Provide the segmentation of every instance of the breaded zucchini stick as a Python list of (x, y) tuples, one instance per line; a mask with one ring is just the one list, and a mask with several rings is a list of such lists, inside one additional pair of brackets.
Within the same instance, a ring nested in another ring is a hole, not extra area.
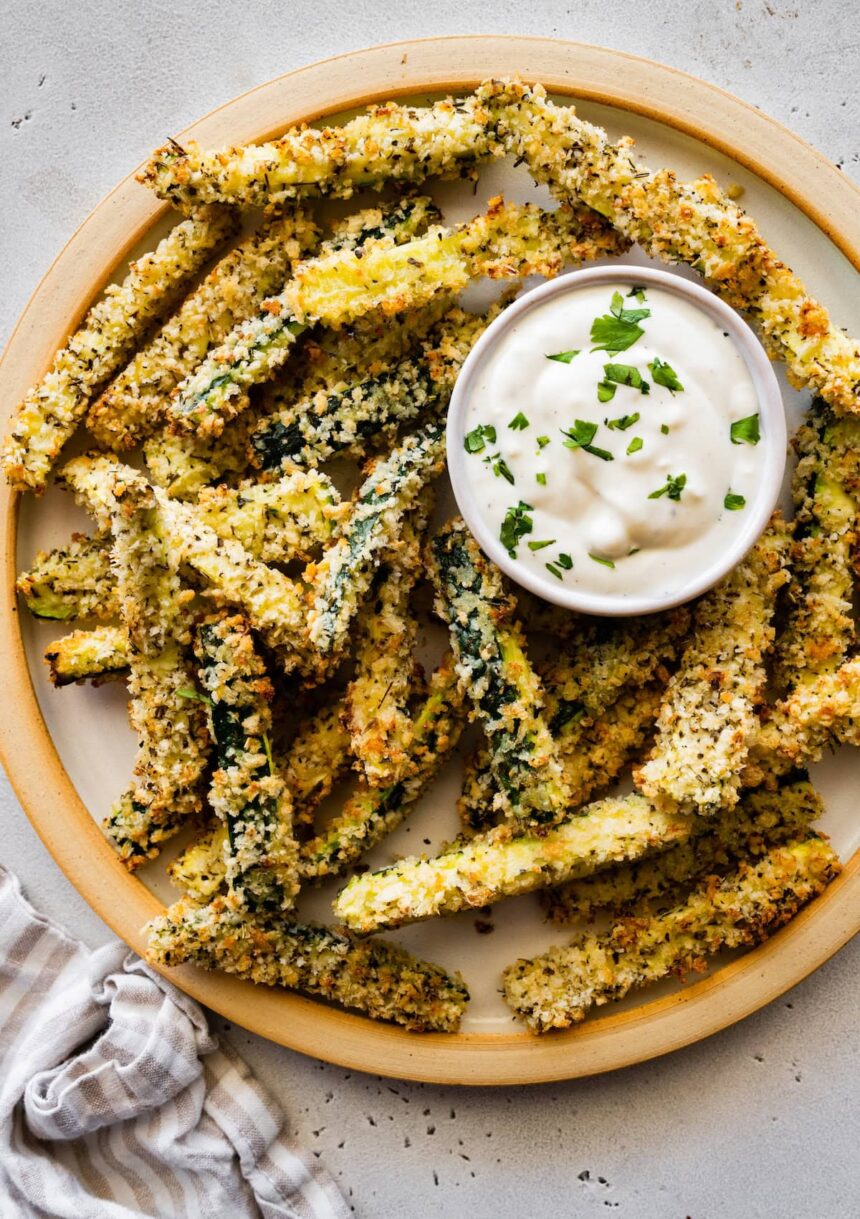
[(481, 718), (491, 751), (491, 762), (497, 785), (495, 807), (514, 821), (548, 824), (561, 820), (569, 807), (569, 796), (558, 754), (542, 708), (542, 697), (538, 679), (525, 654), (522, 630), (512, 618), (513, 600), (504, 593), (500, 573), (485, 559), (460, 518), (447, 524), (432, 541), (430, 549), (430, 573), (436, 589), (436, 610), (449, 626), (458, 672)]
[(156, 965), (174, 967), (185, 963), (223, 971), (259, 984), (280, 986), (323, 997), (376, 1019), (392, 1021), (415, 1031), (455, 1031), (470, 996), (460, 976), (416, 958), (397, 945), (379, 941), (360, 942), (339, 930), (293, 923), (277, 916), (258, 921), (233, 905), (228, 898), (219, 897), (204, 907), (184, 898), (148, 925), (148, 959)]
[(427, 697), (413, 722), (408, 763), (401, 778), (387, 785), (370, 786), (365, 781), (348, 800), (340, 814), (313, 840), (302, 847), (302, 873), (307, 876), (320, 877), (341, 872), (400, 824), (434, 778), (458, 740), (466, 718), (463, 709), (463, 693), (449, 653), (431, 677)]
[(695, 611), (692, 634), (681, 658), (679, 669), (671, 678), (658, 723), (658, 736), (653, 754), (634, 776), (644, 795), (685, 810), (710, 815), (737, 803), (742, 768), (759, 725), (755, 709), (762, 696), (765, 682), (764, 658), (774, 638), (772, 622), (777, 592), (787, 579), (785, 568), (789, 544), (789, 531), (778, 514), (744, 560), (718, 585), (701, 599)]
[(462, 364), (480, 334), (500, 310), (494, 307), (485, 315), (469, 314), (455, 307), (431, 331), (419, 350), (379, 374), (331, 390), (321, 389), (262, 419), (250, 437), (251, 463), (264, 470), (279, 470), (285, 465), (316, 466), (339, 454), (357, 458), (365, 456), (370, 446), (392, 441), (397, 428), (403, 423), (437, 413), (446, 406)]
[(43, 491), (56, 458), (79, 424), (93, 395), (125, 361), (134, 345), (142, 339), (149, 327), (163, 316), (216, 249), (235, 231), (236, 223), (233, 213), (221, 207), (209, 207), (179, 223), (153, 250), (136, 261), (121, 284), (108, 286), (102, 298), (90, 309), (81, 326), (56, 355), (51, 368), (41, 382), (29, 391), (15, 413), (2, 450), (7, 480), (16, 488)]
[(771, 355), (786, 362), (790, 379), (798, 388), (811, 387), (840, 412), (860, 410), (860, 346), (832, 323), (825, 308), (808, 294), (800, 279), (776, 257), (749, 217), (720, 190), (709, 174), (691, 183), (679, 183), (671, 170), (651, 172), (632, 158), (632, 140), (626, 138), (612, 144), (605, 131), (578, 118), (573, 107), (552, 104), (541, 85), (531, 87), (516, 81), (488, 81), (477, 90), (478, 96), (492, 113), (507, 151), (522, 159), (536, 180), (547, 184), (561, 200), (585, 202), (653, 257), (694, 267), (727, 303), (746, 312), (754, 320)]
[(357, 190), (382, 187), (389, 182), (418, 183), (429, 177), (470, 177), (477, 162), (501, 152), (487, 112), (474, 96), (442, 99), (429, 107), (404, 106), (393, 101), (373, 106), (341, 127), (308, 128), (302, 124), (291, 128), (278, 141), (206, 151), (190, 140), (183, 147), (173, 140), (156, 150), (138, 180), (151, 187), (160, 196), (185, 209), (206, 201), (224, 201), (246, 206), (279, 204), (310, 195), (349, 198)]
[[(247, 408), (249, 387), (269, 380), (290, 356), (296, 339), (308, 329), (313, 319), (300, 318), (289, 301), (288, 286), (281, 293), (268, 296), (259, 302), (252, 316), (238, 322), (179, 385), (167, 407), (167, 418), (174, 429), (203, 437), (219, 435), (227, 421)], [(438, 210), (428, 197), (414, 197), (384, 209), (368, 209), (349, 218), (336, 227), (332, 239), (323, 245), (324, 256), (336, 260), (362, 259), (366, 250), (391, 250), (396, 244), (407, 242), (438, 216)], [(365, 307), (356, 310), (356, 316), (373, 308), (373, 294), (368, 292)]]
[(132, 659), (128, 635), (124, 626), (101, 625), (91, 630), (77, 630), (48, 645), (43, 656), (49, 667), (52, 682), (57, 687), (88, 680), (99, 682), (115, 677), (124, 677), (128, 674)]
[(813, 836), (770, 848), (758, 861), (743, 861), (725, 878), (707, 877), (682, 903), (664, 913), (623, 920), (602, 935), (588, 935), (566, 947), (556, 947), (531, 960), (520, 960), (506, 969), (503, 978), (505, 999), (517, 1015), (535, 1032), (568, 1027), (581, 1021), (592, 1007), (602, 1005), (663, 977), (706, 971), (706, 958), (725, 948), (735, 948), (760, 943), (821, 892), (840, 870), (839, 860), (824, 838)]
[(38, 552), (29, 571), (23, 572), (17, 579), (16, 588), (31, 614), (36, 618), (66, 621), (77, 618), (111, 619), (119, 613), (115, 579), (110, 566), (110, 534), (87, 535), (74, 533), (69, 543), (48, 552)]
[(712, 822), (707, 831), (637, 862), (616, 864), (591, 876), (572, 881), (558, 888), (543, 890), (539, 896), (548, 919), (563, 925), (581, 919), (592, 920), (597, 911), (607, 911), (613, 915), (635, 913), (637, 904), (663, 898), (702, 876), (737, 865), (738, 857), (758, 856), (770, 846), (805, 833), (824, 810), (823, 801), (807, 779), (782, 784), (776, 791), (763, 790), (746, 792), (737, 806)]
[(633, 860), (688, 838), (694, 817), (661, 811), (638, 794), (596, 802), (559, 824), (513, 837), (508, 826), (499, 827), (462, 844), (456, 844), (434, 859), (411, 857), (379, 870), (353, 877), (338, 895), (334, 905), (335, 914), (348, 926), (361, 934), (488, 905), (492, 902), (587, 875), (622, 860)]
[(373, 786), (391, 783), (399, 779), (408, 760), (412, 729), (408, 708), (417, 668), (415, 653), (419, 625), (410, 609), (410, 600), (421, 569), (421, 548), (434, 498), (429, 487), (421, 494), (417, 505), (404, 519), (399, 539), (386, 556), (371, 588), (371, 594), (358, 613), (356, 623), (355, 673), (346, 691), (345, 722), (356, 767)]
[(860, 500), (860, 419), (835, 417), (820, 401), (812, 407), (808, 419), (793, 440), (800, 459), (793, 478), (793, 496), (796, 510), (789, 611), (786, 625), (776, 642), (777, 677), (787, 690), (839, 667), (856, 640), (853, 613), (854, 579), (853, 560), (857, 544), (857, 519)]
[(253, 473), (248, 460), (249, 439), (257, 420), (254, 408), (228, 422), (219, 436), (176, 434), (164, 429), (149, 437), (144, 443), (143, 451), (147, 471), (152, 483), (164, 489), (168, 497), (186, 501), (195, 501), (203, 487), (228, 481), (232, 483)]
[(131, 449), (160, 425), (171, 392), (205, 357), (208, 351), (222, 343), (234, 326), (251, 316), (263, 299), (281, 290), (292, 263), (305, 255), (316, 243), (317, 231), (308, 214), (299, 209), (269, 219), (224, 256), (147, 345), (140, 350), (89, 409), (87, 427), (101, 444), (116, 450)]
[(208, 696), (210, 730), (215, 745), (216, 765), (210, 790), (210, 804), (226, 827), (225, 858), (227, 886), (237, 903), (252, 910), (281, 911), (291, 907), (299, 888), (297, 864), (298, 849), (292, 830), (291, 800), (283, 778), (276, 772), (271, 759), (271, 700), (275, 692), (255, 647), (247, 622), (241, 615), (221, 613), (205, 620), (196, 631), (195, 652), (200, 662), (199, 679)]
[(412, 508), (423, 489), (443, 468), (445, 448), (444, 425), (435, 423), (407, 437), (385, 457), (369, 464), (367, 477), (356, 494), (351, 513), (344, 522), (336, 540), (325, 552), (320, 562), (307, 566), (306, 577), (311, 586), (311, 600), (307, 618), (308, 637), (323, 657), (338, 653), (345, 644), (351, 622), (369, 587), (383, 554), (395, 544), (405, 514)]
[(340, 698), (320, 709), (301, 726), (289, 749), (284, 768), (284, 779), (292, 800), (295, 822), (307, 825), (312, 824), (315, 810), (329, 794), (337, 782), (348, 774), (351, 764), (349, 733), (344, 725), (345, 702)]
[(172, 883), (190, 899), (201, 904), (211, 901), (226, 885), (225, 850), (228, 846), (227, 829), (224, 824), (218, 823), (192, 842), (168, 867), (168, 873)]

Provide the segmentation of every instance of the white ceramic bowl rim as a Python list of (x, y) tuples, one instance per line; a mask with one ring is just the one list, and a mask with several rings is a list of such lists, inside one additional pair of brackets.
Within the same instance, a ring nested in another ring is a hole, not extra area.
[[(708, 290), (673, 273), (629, 264), (572, 270), (529, 291), (512, 303), (484, 332), (470, 352), (457, 379), (449, 407), (446, 436), (448, 467), (454, 495), (463, 518), (486, 555), (513, 580), (541, 598), (569, 609), (602, 616), (623, 616), (656, 612), (688, 601), (712, 587), (743, 559), (767, 525), (780, 494), (785, 465), (787, 439), (784, 404), (772, 365), (754, 332), (736, 312)], [(667, 289), (696, 305), (730, 335), (750, 372), (758, 402), (765, 455), (760, 486), (734, 542), (706, 568), (690, 575), (689, 583), (672, 595), (660, 597), (645, 594), (617, 596), (559, 587), (512, 559), (482, 515), (471, 487), (464, 444), (466, 408), (472, 383), (500, 339), (521, 316), (550, 298), (593, 285), (634, 283)]]

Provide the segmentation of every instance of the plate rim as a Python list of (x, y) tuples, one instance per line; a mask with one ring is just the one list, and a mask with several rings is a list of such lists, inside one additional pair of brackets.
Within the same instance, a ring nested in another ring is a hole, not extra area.
[[(342, 54), (288, 72), (217, 107), (179, 134), (218, 142), (262, 141), (295, 121), (309, 121), (387, 97), (470, 88), (485, 76), (514, 74), (541, 81), (551, 91), (632, 111), (681, 131), (727, 155), (782, 192), (860, 269), (860, 189), (815, 149), (773, 119), (725, 91), (677, 69), (619, 51), (554, 38), (469, 35), (402, 41)], [(860, 854), (858, 850), (826, 892), (766, 943), (683, 990), (627, 1011), (595, 1016), (578, 1028), (537, 1038), (527, 1033), (413, 1034), (287, 991), (277, 991), (189, 967), (161, 971), (183, 990), (229, 1020), (285, 1046), (341, 1066), (396, 1078), (441, 1084), (512, 1085), (576, 1078), (641, 1062), (698, 1041), (760, 1009), (815, 970), (860, 929)], [(71, 783), (43, 720), (31, 679), (14, 594), (19, 494), (4, 485), (0, 497), (4, 521), (0, 557), (7, 592), (0, 601), (0, 664), (10, 683), (9, 702), (17, 710), (0, 721), (0, 758), (30, 821), (61, 870), (101, 918), (136, 952), (143, 952), (142, 924), (164, 908), (139, 879), (126, 873)], [(26, 387), (43, 373), (55, 351), (118, 266), (168, 209), (134, 181), (135, 170), (110, 191), (77, 229), (38, 283), (10, 336), (0, 362), (0, 392), (4, 422)], [(827, 212), (814, 200), (827, 199)]]

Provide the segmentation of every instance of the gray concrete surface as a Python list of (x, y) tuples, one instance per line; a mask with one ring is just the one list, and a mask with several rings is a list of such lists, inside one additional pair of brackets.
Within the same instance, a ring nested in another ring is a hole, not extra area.
[[(618, 1216), (642, 1219), (839, 1219), (860, 1213), (857, 1149), (859, 1040), (857, 1024), (859, 945), (855, 943), (788, 995), (737, 1027), (667, 1059), (593, 1080), (528, 1089), (462, 1090), (409, 1085), (345, 1072), (280, 1049), (235, 1028), (228, 1035), (277, 1093), (301, 1137), (324, 1158), (362, 1219), (469, 1219)], [(845, 1), (638, 0), (622, 6), (587, 0), (497, 0), (491, 7), (472, 0), (392, 0), (388, 5), (330, 0), (151, 2), (30, 0), (0, 4), (0, 269), (0, 340), (5, 338), (39, 277), (68, 236), (106, 191), (168, 133), (242, 90), (313, 59), (376, 42), (448, 32), (553, 34), (603, 44), (662, 60), (726, 87), (790, 125), (853, 175), (858, 175), (858, 25)], [(34, 835), (5, 779), (0, 787), (0, 859), (17, 871), (31, 900), (91, 945), (103, 943), (109, 932), (65, 880)]]

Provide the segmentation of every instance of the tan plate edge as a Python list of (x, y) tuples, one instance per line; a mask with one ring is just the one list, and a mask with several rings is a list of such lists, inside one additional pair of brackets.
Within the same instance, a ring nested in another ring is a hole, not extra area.
[[(291, 72), (220, 107), (183, 133), (213, 144), (265, 139), (290, 125), (390, 96), (470, 87), (486, 76), (516, 73), (556, 91), (637, 112), (685, 132), (719, 149), (776, 187), (824, 230), (855, 266), (860, 267), (860, 191), (826, 159), (778, 123), (725, 92), (674, 69), (619, 52), (551, 39), (473, 36), (399, 43), (351, 53)], [(763, 1006), (818, 967), (860, 928), (860, 852), (826, 893), (766, 944), (680, 992), (632, 1010), (593, 1018), (576, 1030), (539, 1039), (521, 1033), (416, 1036), (288, 993), (267, 990), (193, 969), (173, 970), (169, 976), (191, 995), (237, 1023), (292, 1048), (347, 1067), (403, 1078), (454, 1084), (525, 1084), (594, 1074), (663, 1054), (718, 1031)], [(0, 661), (15, 711), (0, 722), (0, 756), (33, 825), (64, 873), (111, 928), (137, 951), (143, 950), (140, 926), (162, 908), (140, 881), (127, 875), (74, 790), (48, 734), (32, 685), (13, 596), (18, 497), (2, 488), (4, 593), (0, 600)], [(31, 297), (0, 359), (0, 395), (5, 419), (116, 267), (166, 209), (129, 176), (104, 199), (68, 242)]]

